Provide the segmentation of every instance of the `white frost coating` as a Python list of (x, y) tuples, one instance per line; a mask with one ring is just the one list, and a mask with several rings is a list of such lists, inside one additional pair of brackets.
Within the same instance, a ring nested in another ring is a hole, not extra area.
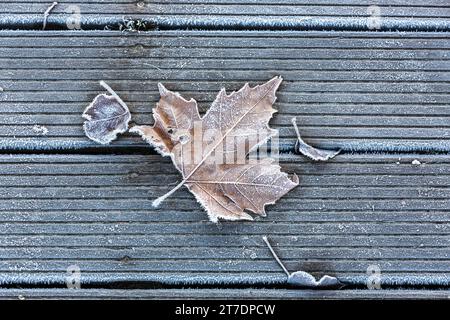
[(35, 133), (41, 135), (47, 135), (49, 131), (47, 127), (40, 125), (34, 125), (33, 128), (32, 128)]
[[(143, 22), (147, 27), (157, 27), (161, 29), (179, 29), (234, 30), (322, 30), (340, 31), (339, 30), (369, 31), (367, 17), (330, 17), (326, 18), (318, 17), (306, 17), (302, 18), (294, 17), (217, 17), (211, 16), (205, 17), (193, 16), (187, 16), (187, 18), (175, 17), (159, 17), (140, 20), (141, 25)], [(383, 17), (380, 30), (387, 31), (395, 30), (400, 31), (450, 31), (450, 22), (444, 19), (433, 19), (413, 20), (408, 18), (388, 17)], [(42, 26), (44, 16), (40, 15), (21, 14), (23, 15), (0, 15), (0, 28), (5, 30), (28, 29), (32, 26), (37, 25)], [(87, 16), (82, 18), (83, 29), (103, 29), (107, 27), (118, 29), (120, 25), (123, 25), (123, 19), (118, 17), (104, 16)], [(66, 28), (66, 16), (53, 15), (52, 20), (53, 24)]]
[[(143, 281), (154, 282), (173, 285), (231, 285), (235, 284), (239, 285), (246, 284), (250, 285), (271, 284), (281, 285), (286, 283), (285, 276), (280, 274), (262, 273), (251, 273), (231, 274), (214, 272), (213, 274), (197, 274), (189, 273), (185, 275), (181, 274), (172, 274), (168, 275), (157, 273), (140, 273), (136, 274), (118, 273), (83, 273), (83, 281), (86, 283), (106, 283), (128, 281)], [(0, 285), (5, 286), (21, 284), (41, 284), (66, 285), (66, 277), (65, 273), (42, 273), (37, 275), (26, 273), (3, 273), (0, 277)], [(450, 277), (447, 275), (409, 275), (401, 274), (397, 275), (387, 274), (383, 276), (383, 284), (391, 286), (418, 286), (429, 285), (447, 287), (450, 285)], [(341, 276), (342, 282), (351, 285), (361, 285), (365, 286), (367, 282), (367, 276), (350, 275), (352, 276)], [(447, 298), (448, 294), (446, 290), (439, 291), (443, 298)], [(38, 289), (33, 289), (34, 293), (43, 293)], [(16, 289), (4, 289), (14, 293)], [(64, 294), (71, 290), (61, 289)], [(17, 292), (23, 293), (24, 289), (17, 289)]]

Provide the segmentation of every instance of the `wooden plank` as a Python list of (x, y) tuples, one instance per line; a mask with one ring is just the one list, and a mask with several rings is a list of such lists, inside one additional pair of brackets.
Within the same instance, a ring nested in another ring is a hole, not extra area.
[[(105, 80), (129, 103), (135, 124), (152, 124), (151, 110), (158, 98), (156, 82), (161, 81), (170, 89), (179, 91), (187, 97), (195, 97), (199, 102), (201, 111), (205, 112), (221, 86), (234, 91), (248, 81), (252, 84), (260, 83), (276, 75), (282, 75), (285, 80), (279, 91), (276, 107), (279, 111), (270, 124), (280, 130), (280, 141), (282, 148), (292, 150), (296, 137), (289, 120), (296, 115), (305, 140), (323, 147), (341, 148), (345, 151), (435, 151), (446, 152), (450, 151), (449, 100), (450, 61), (448, 57), (449, 42), (446, 33), (389, 33), (317, 32), (208, 32), (186, 31), (146, 32), (136, 34), (113, 32), (49, 32), (0, 31), (0, 103), (1, 149), (6, 150), (27, 150), (101, 148), (83, 135), (81, 113), (97, 93), (102, 92), (97, 80)], [(127, 134), (114, 143), (113, 147), (148, 147), (138, 138)], [(45, 126), (49, 132), (44, 136), (35, 125)]]
[(18, 299), (22, 300), (31, 299), (155, 299), (159, 300), (166, 299), (174, 300), (195, 298), (200, 299), (224, 299), (229, 300), (256, 299), (296, 299), (312, 300), (373, 299), (392, 300), (415, 299), (437, 299), (444, 300), (448, 299), (450, 292), (446, 290), (343, 290), (339, 291), (325, 290), (262, 289), (256, 289), (132, 289), (128, 290), (118, 289), (82, 289), (78, 290), (58, 289), (0, 289), (0, 297), (4, 299)]
[[(244, 0), (176, 0), (163, 1), (159, 0), (135, 1), (126, 0), (120, 1), (94, 1), (76, 1), (82, 14), (93, 15), (106, 15), (146, 17), (159, 16), (167, 17), (176, 16), (215, 16), (220, 17), (225, 16), (242, 17), (252, 16), (275, 17), (279, 16), (286, 17), (366, 17), (370, 15), (366, 9), (374, 3), (368, 0), (359, 1), (353, 0), (340, 1), (306, 0), (291, 0), (287, 1), (273, 0), (260, 1)], [(411, 2), (406, 0), (394, 1), (377, 1), (381, 17), (434, 18), (450, 18), (450, 7), (447, 1), (441, 0)], [(4, 0), (0, 13), (5, 14), (41, 14), (49, 7), (48, 1), (43, 0), (30, 3), (14, 0)], [(74, 3), (61, 1), (52, 11), (52, 15), (67, 15), (67, 8)]]
[[(371, 27), (369, 17), (377, 15), (381, 29), (402, 29), (413, 30), (417, 29), (442, 30), (450, 30), (450, 6), (446, 0), (418, 1), (412, 2), (405, 0), (390, 1), (386, 0), (377, 1), (377, 11), (373, 12), (368, 8), (375, 3), (368, 0), (359, 1), (353, 0), (338, 1), (326, 0), (266, 0), (262, 2), (254, 0), (172, 0), (164, 1), (158, 0), (136, 1), (127, 0), (117, 1), (94, 1), (83, 0), (76, 3), (62, 1), (53, 9), (47, 23), (65, 27), (75, 4), (80, 15), (83, 28), (105, 26), (116, 27), (126, 19), (143, 19), (151, 26), (156, 25), (161, 28), (192, 27), (221, 28), (283, 28), (294, 29), (298, 28), (319, 29), (362, 29), (367, 30)], [(21, 20), (38, 28), (43, 24), (43, 14), (50, 4), (47, 0), (41, 0), (31, 3), (14, 0), (5, 0), (0, 9), (0, 20), (16, 23)]]
[[(261, 237), (269, 234), (278, 253), (291, 271), (306, 270), (317, 276), (328, 274), (337, 276), (348, 285), (364, 286), (367, 280), (366, 269), (373, 264), (382, 268), (382, 285), (449, 286), (448, 269), (450, 254), (450, 216), (449, 189), (450, 159), (443, 155), (383, 155), (340, 155), (330, 163), (315, 164), (298, 156), (284, 155), (279, 159), (285, 172), (296, 172), (301, 178), (300, 186), (268, 209), (268, 216), (252, 222), (211, 224), (188, 190), (180, 190), (157, 209), (151, 207), (151, 200), (165, 192), (180, 178), (168, 159), (153, 155), (0, 155), (0, 285), (5, 286), (54, 284), (64, 286), (67, 268), (72, 265), (80, 266), (83, 285), (104, 284), (119, 282), (154, 282), (165, 285), (207, 284), (211, 285), (248, 284), (270, 285), (285, 283), (285, 276), (268, 251)], [(420, 166), (411, 165), (415, 158), (421, 162)]]

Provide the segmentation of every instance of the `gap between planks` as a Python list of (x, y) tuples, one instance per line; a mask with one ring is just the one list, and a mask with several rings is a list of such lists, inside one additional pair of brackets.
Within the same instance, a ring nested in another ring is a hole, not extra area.
[(281, 299), (286, 300), (293, 299), (297, 300), (301, 299), (314, 300), (318, 299), (323, 300), (373, 299), (394, 300), (401, 300), (408, 299), (414, 300), (423, 299), (427, 300), (432, 299), (448, 300), (450, 294), (450, 290), (409, 290), (405, 289), (399, 290), (343, 290), (339, 291), (331, 290), (308, 290), (253, 288), (245, 289), (200, 289), (196, 288), (174, 289), (103, 289), (99, 288), (95, 289), (82, 289), (78, 290), (58, 289), (19, 289), (0, 289), (0, 298), (16, 300), (22, 299), (140, 299), (168, 299), (172, 300), (177, 299), (221, 299), (234, 300), (251, 299), (255, 300), (260, 299)]
[[(146, 24), (139, 24), (140, 30), (159, 29), (183, 29), (194, 28), (206, 30), (230, 29), (239, 30), (368, 30), (374, 27), (371, 19), (377, 19), (376, 29), (381, 30), (438, 31), (450, 31), (450, 9), (447, 3), (440, 1), (432, 1), (412, 4), (408, 1), (384, 2), (377, 2), (376, 11), (370, 11), (371, 2), (367, 1), (360, 2), (348, 1), (337, 3), (330, 1), (293, 1), (281, 3), (274, 0), (264, 1), (263, 5), (259, 2), (243, 0), (224, 1), (193, 1), (189, 2), (173, 0), (168, 1), (108, 2), (100, 4), (80, 1), (75, 8), (80, 12), (81, 27), (85, 29), (98, 29), (102, 30), (106, 27), (116, 29), (125, 24), (124, 19), (133, 22), (135, 28), (138, 21)], [(12, 1), (4, 2), (0, 10), (0, 26), (4, 28), (42, 29), (44, 19), (43, 14), (49, 3), (38, 2), (31, 4)], [(67, 12), (71, 5), (62, 2), (53, 9), (48, 21), (48, 27), (62, 30), (67, 29), (67, 20), (70, 16), (71, 11)]]

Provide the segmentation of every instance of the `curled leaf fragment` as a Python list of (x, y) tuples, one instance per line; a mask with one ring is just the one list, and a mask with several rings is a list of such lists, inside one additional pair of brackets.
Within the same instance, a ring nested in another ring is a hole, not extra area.
[(265, 242), (274, 258), (281, 267), (286, 274), (288, 278), (286, 283), (300, 287), (317, 288), (339, 288), (343, 286), (343, 285), (337, 278), (326, 275), (318, 280), (316, 280), (314, 276), (304, 271), (298, 271), (290, 273), (276, 254), (267, 237), (263, 235), (263, 241)]
[(112, 95), (102, 94), (96, 96), (92, 103), (86, 108), (82, 116), (86, 120), (83, 125), (85, 133), (90, 139), (101, 144), (107, 144), (116, 139), (118, 134), (126, 132), (128, 129), (128, 124), (131, 119), (131, 115), (127, 106), (123, 101), (105, 82), (101, 81), (100, 84)]
[(305, 287), (313, 287), (324, 288), (339, 287), (342, 285), (337, 278), (325, 275), (317, 281), (314, 276), (304, 271), (297, 271), (293, 273), (288, 277), (288, 283), (293, 285)]
[(296, 122), (296, 117), (292, 118), (292, 122), (296, 132), (298, 139), (296, 143), (295, 149), (305, 156), (315, 161), (326, 161), (333, 158), (338, 154), (339, 154), (341, 150), (328, 150), (316, 148), (308, 144), (302, 139), (298, 128)]

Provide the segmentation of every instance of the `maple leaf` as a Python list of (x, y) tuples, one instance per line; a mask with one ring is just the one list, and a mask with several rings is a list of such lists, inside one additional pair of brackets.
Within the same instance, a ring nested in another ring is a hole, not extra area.
[(162, 84), (158, 84), (161, 98), (153, 112), (155, 122), (153, 126), (135, 126), (129, 131), (139, 134), (161, 154), (165, 156), (170, 156), (175, 166), (182, 173), (183, 180), (169, 192), (152, 203), (155, 207), (184, 185), (192, 192), (198, 201), (206, 210), (211, 221), (217, 222), (219, 218), (229, 220), (253, 220), (248, 211), (265, 217), (265, 205), (274, 203), (298, 184), (298, 178), (295, 174), (291, 180), (272, 159), (267, 158), (257, 163), (238, 163), (234, 161), (222, 162), (224, 156), (228, 159), (235, 159), (242, 155), (242, 149), (245, 156), (279, 132), (269, 127), (268, 123), (275, 111), (272, 106), (276, 99), (275, 93), (282, 81), (281, 77), (275, 77), (266, 83), (252, 88), (246, 83), (241, 90), (228, 95), (224, 89), (221, 90), (210, 108), (202, 118), (199, 114), (195, 99), (186, 100), (180, 94), (167, 90)]

